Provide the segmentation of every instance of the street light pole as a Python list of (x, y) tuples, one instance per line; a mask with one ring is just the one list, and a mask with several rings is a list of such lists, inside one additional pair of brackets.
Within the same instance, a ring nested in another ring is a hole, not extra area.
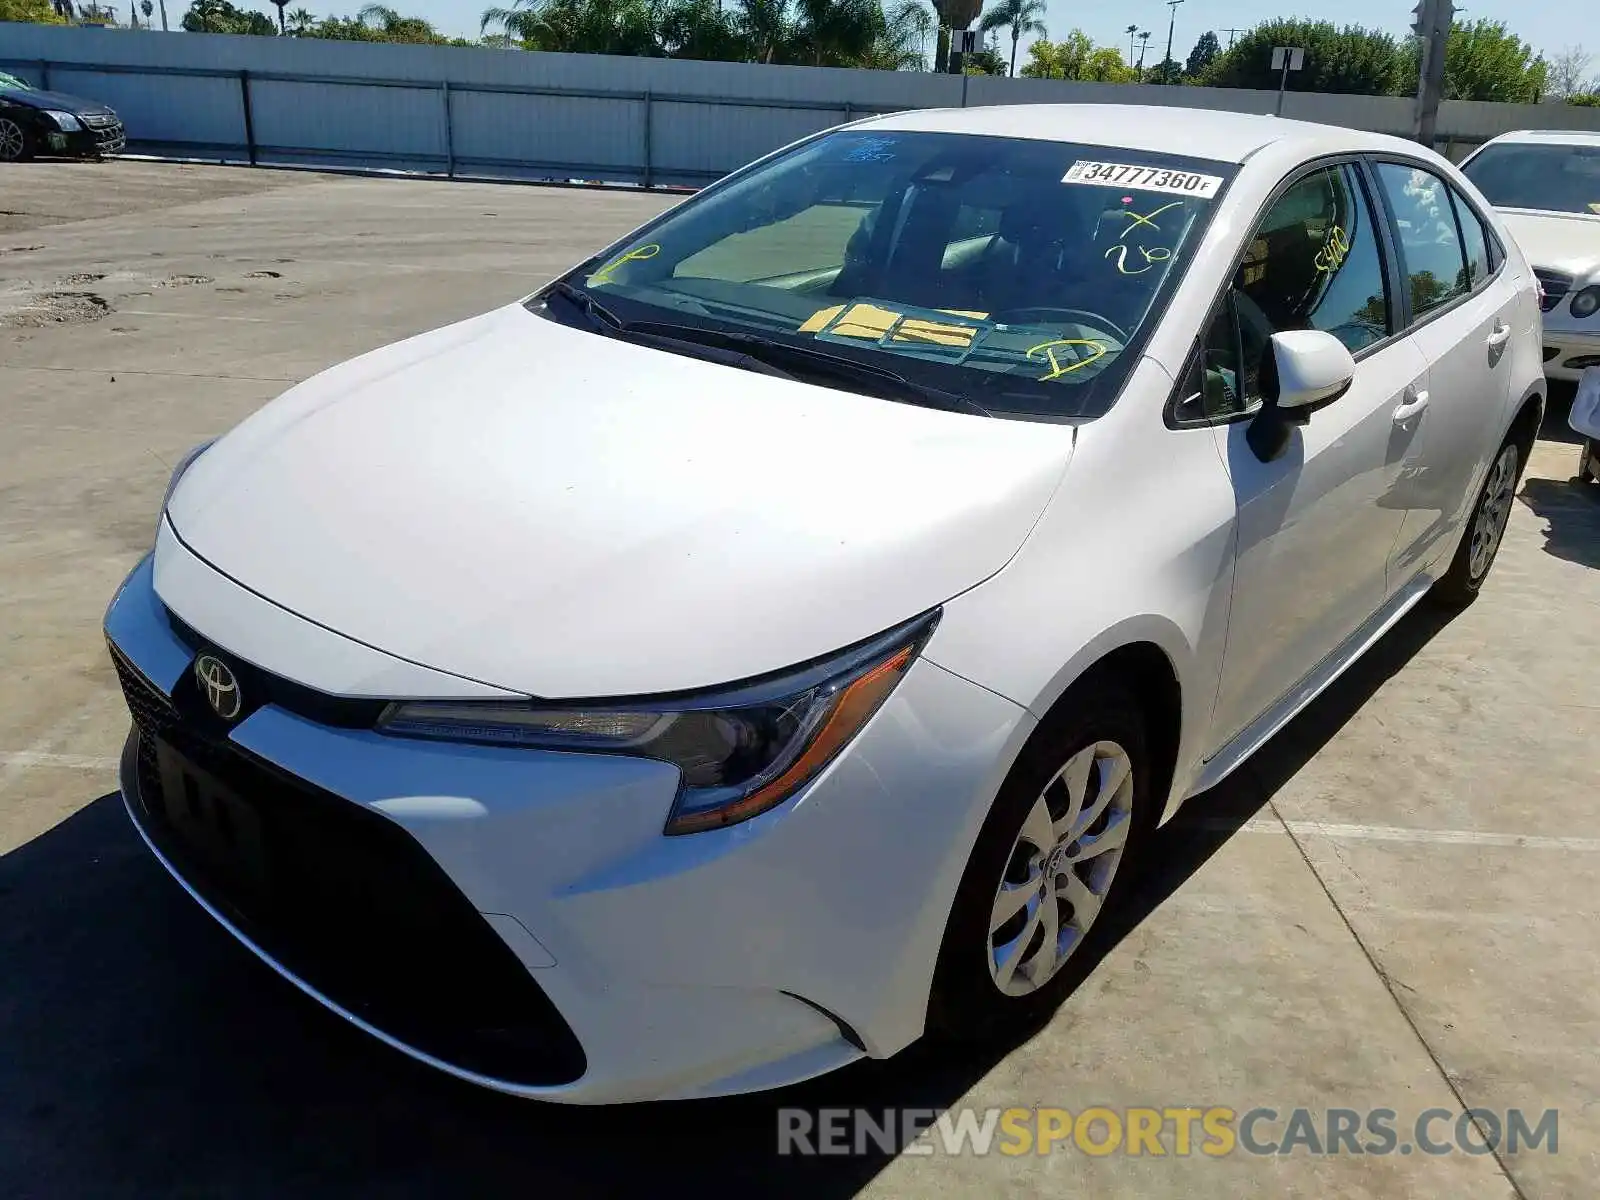
[(1176, 8), (1186, 0), (1165, 0), (1170, 11), (1169, 24), (1169, 35), (1166, 54), (1163, 66), (1163, 83), (1170, 83), (1173, 39), (1175, 24)]

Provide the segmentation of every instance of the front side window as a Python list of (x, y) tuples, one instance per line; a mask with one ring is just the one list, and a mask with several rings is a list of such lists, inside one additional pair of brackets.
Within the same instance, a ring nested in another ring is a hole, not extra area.
[(1129, 351), (1152, 326), (1236, 167), (1228, 164), (1091, 145), (943, 133), (855, 130), (827, 135), (681, 205), (622, 248), (586, 264), (566, 280), (622, 321), (705, 336), (718, 332), (754, 355), (764, 346), (849, 359), (968, 399), (992, 413), (1057, 419), (1099, 415), (1110, 405), (1137, 355)]
[(1233, 297), (1242, 350), (1243, 397), (1251, 404), (1262, 399), (1261, 372), (1274, 333), (1314, 328), (1334, 335), (1354, 353), (1385, 338), (1391, 330), (1385, 277), (1368, 200), (1352, 165), (1343, 164), (1315, 171), (1295, 183), (1271, 208), (1248, 243), (1234, 284)]
[(1470, 292), (1470, 274), (1446, 183), (1426, 169), (1394, 163), (1378, 163), (1377, 172), (1395, 220), (1402, 263), (1414, 320)]
[(1600, 145), (1565, 145), (1553, 143), (1504, 143), (1486, 147), (1461, 167), (1463, 172), (1495, 208), (1514, 208), (1600, 215)]

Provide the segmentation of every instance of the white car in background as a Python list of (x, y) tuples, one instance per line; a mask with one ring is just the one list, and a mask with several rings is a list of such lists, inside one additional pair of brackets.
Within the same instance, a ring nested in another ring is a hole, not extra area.
[(1494, 138), (1469, 155), (1460, 168), (1496, 209), (1538, 274), (1543, 292), (1545, 372), (1550, 378), (1574, 382), (1590, 367), (1600, 367), (1600, 134), (1575, 131), (1517, 131)]
[(1527, 262), (1480, 193), (1440, 156), (1395, 138), (1254, 116), (1175, 109), (1045, 105), (899, 113), (806, 138), (708, 188), (517, 303), (364, 355), (302, 383), (178, 466), (152, 551), (118, 590), (104, 625), (134, 720), (121, 771), (127, 812), (165, 868), (232, 934), (307, 993), (394, 1047), (459, 1077), (518, 1095), (588, 1103), (727, 1094), (777, 1086), (904, 1048), (930, 1030), (961, 1038), (1026, 1027), (1063, 1000), (1073, 959), (1180, 803), (1225, 778), (1426, 595), (1456, 606), (1472, 600), (1492, 565), (1543, 407), (1537, 288)]

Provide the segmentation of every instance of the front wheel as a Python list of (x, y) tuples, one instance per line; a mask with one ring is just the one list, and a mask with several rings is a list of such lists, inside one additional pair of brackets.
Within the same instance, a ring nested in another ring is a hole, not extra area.
[(1464, 608), (1476, 598), (1498, 553), (1509, 518), (1523, 463), (1520, 450), (1516, 442), (1508, 438), (1497, 454), (1479, 493), (1450, 567), (1435, 584), (1430, 595), (1440, 606)]
[(32, 137), (28, 129), (15, 119), (8, 117), (0, 117), (0, 161), (21, 161), (32, 157), (34, 150)]
[(1145, 720), (1134, 698), (1123, 687), (1106, 683), (1083, 687), (1038, 728), (1003, 785), (971, 855), (948, 922), (936, 972), (929, 1024), (936, 1033), (962, 1040), (979, 1040), (1027, 1027), (1055, 1010), (1071, 987), (1072, 973), (1064, 969), (1084, 944), (1088, 932), (1123, 892), (1156, 821)]

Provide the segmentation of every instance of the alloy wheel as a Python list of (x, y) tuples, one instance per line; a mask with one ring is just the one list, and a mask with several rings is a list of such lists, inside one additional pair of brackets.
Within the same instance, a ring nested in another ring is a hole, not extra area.
[(1025, 996), (1037, 990), (1055, 976), (1081, 942), (1100, 911), (1121, 861), (1131, 824), (1134, 789), (1132, 763), (1128, 752), (1115, 741), (1099, 741), (1075, 753), (1053, 776), (1030, 807), (1014, 843), (992, 905), (989, 926), (989, 966), (994, 985), (1007, 996)]
[(1518, 451), (1515, 445), (1508, 444), (1502, 450), (1491, 469), (1473, 524), (1468, 563), (1470, 578), (1476, 582), (1488, 571), (1502, 538), (1509, 519), (1517, 473)]
[(17, 122), (9, 118), (0, 118), (0, 161), (15, 161), (22, 156), (26, 143), (24, 131)]

